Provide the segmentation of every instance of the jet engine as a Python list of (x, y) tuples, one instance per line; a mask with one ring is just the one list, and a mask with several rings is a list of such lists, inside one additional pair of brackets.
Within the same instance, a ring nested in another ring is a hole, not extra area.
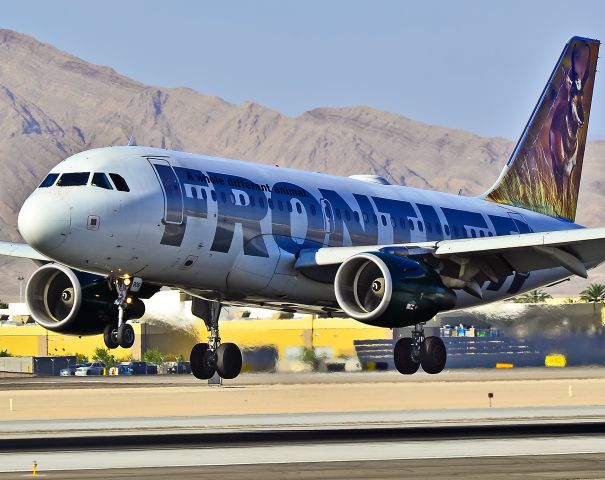
[(355, 255), (343, 262), (337, 272), (334, 283), (336, 298), (339, 305), (348, 316), (367, 324), (391, 328), (407, 326), (428, 321), (440, 311), (452, 308), (456, 301), (455, 292), (444, 286), (438, 273), (427, 265), (401, 256), (380, 252), (368, 252)]
[[(27, 284), (25, 298), (31, 314), (36, 323), (49, 330), (61, 333), (75, 335), (92, 335), (102, 333), (106, 325), (117, 322), (118, 310), (114, 303), (117, 296), (106, 278), (74, 270), (59, 264), (50, 263), (43, 266), (34, 272)], [(145, 311), (144, 303), (139, 299), (135, 299), (127, 308), (127, 319), (141, 318)]]

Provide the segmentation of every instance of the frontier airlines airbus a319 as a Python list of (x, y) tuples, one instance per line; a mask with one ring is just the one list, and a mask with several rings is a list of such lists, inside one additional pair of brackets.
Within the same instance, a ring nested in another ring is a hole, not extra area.
[(363, 323), (386, 327), (414, 326), (411, 338), (400, 338), (393, 351), (396, 368), (403, 374), (414, 374), (421, 365), (425, 373), (440, 373), (446, 365), (446, 349), (438, 337), (424, 337), (423, 324), (442, 311), (475, 306), (506, 298), (577, 275), (582, 276), (605, 259), (605, 228), (587, 228), (574, 224), (599, 45), (597, 40), (575, 37), (567, 43), (510, 158), (493, 187), (479, 197), (465, 197), (395, 185), (376, 175), (356, 175), (347, 178), (140, 146), (108, 147), (81, 152), (60, 162), (22, 205), (17, 224), (26, 244), (0, 242), (0, 254), (29, 258), (40, 264), (27, 283), (26, 300), (34, 320), (46, 329), (73, 335), (103, 335), (108, 348), (133, 346), (134, 332), (128, 320), (139, 318), (144, 312), (143, 298), (148, 298), (165, 285), (193, 296), (192, 313), (204, 320), (209, 332), (209, 342), (196, 344), (190, 354), (194, 376), (205, 380), (217, 373), (224, 378), (235, 378), (241, 370), (242, 356), (236, 344), (220, 342), (219, 317), (221, 305), (251, 305), (291, 312), (349, 316)]

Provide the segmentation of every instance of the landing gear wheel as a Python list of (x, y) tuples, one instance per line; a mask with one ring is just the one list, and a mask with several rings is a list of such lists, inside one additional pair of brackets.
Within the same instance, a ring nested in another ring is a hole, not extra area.
[(112, 324), (105, 326), (103, 337), (104, 342), (108, 349), (116, 349), (119, 345), (117, 337), (118, 330), (116, 326)]
[(217, 357), (217, 362), (216, 367), (219, 374), (223, 379), (232, 379), (238, 376), (241, 371), (242, 365), (242, 355), (238, 346), (233, 343), (223, 343), (218, 346), (216, 353)]
[(446, 363), (447, 355), (445, 346), (443, 342), (439, 337), (432, 336), (426, 338), (422, 343), (420, 349), (420, 362), (424, 371), (429, 374), (439, 374), (444, 368)]
[(396, 369), (402, 374), (409, 375), (416, 373), (418, 370), (420, 365), (417, 359), (414, 358), (414, 341), (410, 338), (402, 338), (397, 341), (394, 350), (394, 361)]
[(135, 335), (133, 327), (129, 324), (124, 323), (118, 328), (117, 333), (117, 340), (119, 344), (122, 348), (130, 348), (134, 343), (135, 339)]
[(211, 378), (216, 371), (216, 353), (209, 350), (209, 345), (206, 343), (197, 343), (192, 349), (190, 356), (190, 363), (192, 372), (195, 377), (202, 380), (207, 380)]

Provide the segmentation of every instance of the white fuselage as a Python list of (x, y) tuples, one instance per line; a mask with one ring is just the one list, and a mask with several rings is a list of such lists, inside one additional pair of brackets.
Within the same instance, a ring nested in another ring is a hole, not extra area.
[[(354, 179), (145, 147), (110, 147), (83, 152), (64, 160), (50, 172), (58, 174), (80, 172), (90, 174), (84, 185), (60, 186), (56, 183), (36, 189), (26, 201), (19, 216), (19, 228), (27, 243), (48, 257), (72, 268), (102, 275), (136, 275), (151, 283), (177, 287), (208, 298), (220, 297), (225, 304), (245, 303), (292, 310), (313, 311), (339, 310), (328, 271), (326, 279), (311, 278), (293, 267), (300, 250), (329, 246), (415, 244), (453, 238), (467, 238), (578, 228), (575, 224), (517, 208), (500, 205), (479, 199)], [(561, 268), (511, 275), (498, 285), (486, 283), (481, 287), (485, 297), (481, 300), (464, 293), (459, 293), (456, 308), (502, 299), (568, 277), (570, 272)], [(92, 185), (93, 173), (104, 173), (111, 181), (108, 188)], [(118, 174), (126, 181), (129, 191), (121, 191), (111, 174)]]

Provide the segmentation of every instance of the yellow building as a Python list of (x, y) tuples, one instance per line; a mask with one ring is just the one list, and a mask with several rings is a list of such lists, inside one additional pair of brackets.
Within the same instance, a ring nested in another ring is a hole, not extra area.
[[(0, 326), (0, 350), (6, 350), (13, 356), (57, 356), (83, 354), (91, 358), (96, 348), (105, 348), (102, 335), (88, 336), (74, 336), (64, 335), (49, 331), (37, 325), (13, 326)], [(140, 359), (145, 351), (149, 349), (157, 349), (166, 354), (177, 354), (182, 353), (187, 357), (193, 345), (199, 341), (195, 335), (186, 331), (170, 329), (162, 326), (145, 324), (133, 324), (136, 336), (135, 344), (129, 349), (118, 348), (111, 353), (118, 359)]]
[[(391, 338), (392, 334), (389, 329), (368, 326), (350, 319), (317, 319), (309, 317), (289, 319), (264, 319), (260, 320), (240, 319), (221, 321), (221, 336), (223, 342), (234, 342), (244, 350), (267, 346), (275, 348), (280, 358), (292, 358), (301, 354), (302, 348), (314, 348), (329, 358), (348, 357), (355, 357), (354, 340), (379, 339)], [(102, 335), (77, 337), (50, 332), (37, 325), (12, 326), (0, 324), (0, 350), (6, 350), (14, 356), (50, 356), (72, 355), (77, 353), (92, 357), (96, 348), (105, 348)], [(199, 321), (187, 330), (181, 330), (171, 327), (145, 323), (133, 323), (136, 336), (135, 344), (129, 349), (118, 348), (112, 352), (117, 359), (140, 359), (146, 350), (156, 349), (165, 354), (182, 355), (187, 358), (192, 347), (195, 343), (206, 340), (207, 334), (203, 321)]]

